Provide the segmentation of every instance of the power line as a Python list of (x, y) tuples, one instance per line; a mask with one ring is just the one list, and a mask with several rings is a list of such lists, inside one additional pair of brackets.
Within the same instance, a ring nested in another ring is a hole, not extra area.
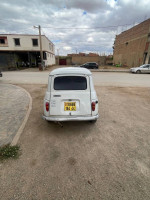
[[(82, 27), (53, 27), (45, 26), (41, 26), (41, 28), (56, 29), (68, 29), (66, 30), (71, 29), (84, 29), (82, 30), (86, 29), (84, 30), (91, 29), (98, 29), (105, 28), (103, 29), (108, 28), (113, 28), (127, 26), (134, 25), (132, 24), (122, 24), (124, 25), (119, 25), (109, 26), (95, 27), (89, 28), (91, 27), (84, 27), (86, 28)], [(12, 19), (0, 19), (0, 21), (8, 21), (8, 23), (23, 23), (20, 21), (21, 22), (17, 21), (16, 21)]]
[(87, 27), (89, 28), (85, 27), (87, 28), (75, 27), (47, 27), (49, 26), (45, 27), (41, 27), (43, 28), (54, 29), (86, 29), (84, 30), (89, 29), (95, 29), (108, 28), (122, 27), (125, 26), (130, 26), (133, 24), (125, 24), (123, 25), (118, 25), (110, 26), (106, 26), (102, 27), (104, 26), (100, 27), (95, 27), (91, 28)]

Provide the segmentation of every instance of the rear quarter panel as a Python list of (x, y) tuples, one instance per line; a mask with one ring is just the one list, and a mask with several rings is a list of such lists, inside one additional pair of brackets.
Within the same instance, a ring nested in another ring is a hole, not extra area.
[[(91, 95), (91, 104), (94, 100), (94, 102), (99, 102), (98, 99), (95, 88), (94, 87), (93, 79), (91, 75), (90, 77), (90, 81)], [(93, 116), (98, 114), (98, 103), (96, 103), (95, 111), (92, 111), (92, 114)]]

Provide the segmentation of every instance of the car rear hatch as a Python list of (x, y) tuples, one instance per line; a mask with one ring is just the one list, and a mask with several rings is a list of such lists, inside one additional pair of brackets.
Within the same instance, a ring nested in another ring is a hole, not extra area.
[(89, 77), (84, 75), (62, 75), (60, 76), (54, 76), (52, 79), (51, 90), (50, 109), (50, 115), (55, 116), (86, 116), (91, 115), (91, 98), (89, 82)]

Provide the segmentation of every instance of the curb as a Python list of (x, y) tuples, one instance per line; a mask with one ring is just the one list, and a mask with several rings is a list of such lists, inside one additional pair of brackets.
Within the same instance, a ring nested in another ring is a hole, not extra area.
[(123, 73), (130, 73), (130, 71), (128, 70), (107, 70), (103, 69), (105, 70), (91, 70), (91, 72), (110, 72)]
[[(28, 93), (30, 92), (28, 92), (23, 88), (15, 85), (15, 86), (20, 88), (24, 90), (24, 91), (28, 96), (30, 100), (29, 101), (29, 107), (25, 117), (21, 125), (16, 134), (11, 143), (11, 147), (12, 146), (16, 145), (23, 131), (29, 117), (30, 113), (32, 109), (32, 98), (30, 94)], [(9, 85), (14, 85), (12, 84), (11, 84)]]

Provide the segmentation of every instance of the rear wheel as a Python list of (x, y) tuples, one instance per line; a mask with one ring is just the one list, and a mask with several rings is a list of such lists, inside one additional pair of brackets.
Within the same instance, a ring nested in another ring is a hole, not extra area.
[(137, 74), (141, 74), (141, 71), (139, 70), (136, 71)]

